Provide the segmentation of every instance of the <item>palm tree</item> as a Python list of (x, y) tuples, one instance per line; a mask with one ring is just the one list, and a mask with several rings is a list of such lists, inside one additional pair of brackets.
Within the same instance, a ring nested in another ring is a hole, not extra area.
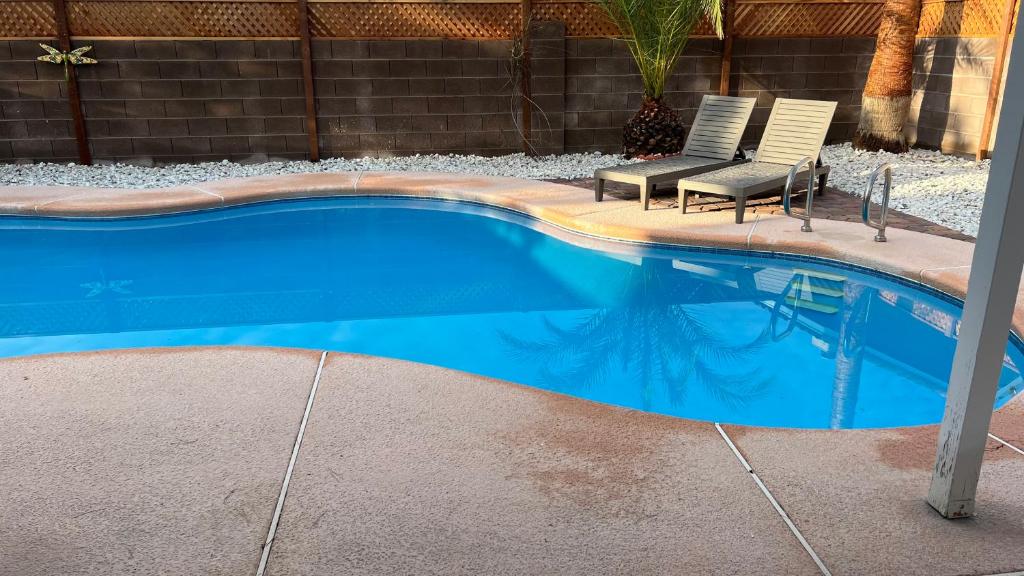
[(887, 0), (884, 4), (875, 52), (863, 94), (860, 120), (853, 141), (854, 148), (875, 151), (882, 150), (899, 153), (907, 151), (908, 147), (903, 131), (910, 107), (915, 40), (920, 20), (921, 0)]
[(667, 83), (686, 45), (693, 27), (706, 18), (711, 22), (717, 35), (722, 37), (722, 13), (721, 0), (593, 0), (603, 8), (625, 37), (623, 38), (637, 64), (643, 83), (643, 100), (640, 111), (625, 125), (623, 151), (628, 156), (678, 153), (681, 149), (684, 141), (684, 129), (676, 113), (662, 101)]
[[(563, 392), (587, 388), (605, 381), (607, 374), (616, 364), (640, 386), (641, 407), (649, 411), (659, 386), (663, 386), (671, 405), (683, 405), (689, 384), (700, 383), (711, 396), (724, 405), (738, 407), (763, 390), (767, 381), (762, 367), (750, 363), (770, 340), (766, 330), (750, 343), (728, 344), (684, 305), (665, 301), (667, 285), (675, 277), (653, 266), (646, 265), (632, 270), (636, 280), (626, 284), (639, 288), (639, 293), (625, 305), (605, 308), (585, 315), (573, 326), (565, 329), (546, 321), (547, 339), (529, 340), (503, 333), (503, 338), (521, 360), (543, 366), (542, 379), (549, 388)], [(737, 300), (737, 293), (721, 294), (722, 300)], [(695, 290), (707, 288), (699, 285)]]

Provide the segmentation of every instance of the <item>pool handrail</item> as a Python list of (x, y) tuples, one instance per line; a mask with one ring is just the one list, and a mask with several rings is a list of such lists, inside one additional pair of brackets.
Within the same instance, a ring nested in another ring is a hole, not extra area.
[[(893, 165), (889, 163), (883, 163), (874, 169), (868, 179), (862, 202), (862, 220), (865, 225), (878, 231), (873, 239), (877, 242), (887, 242), (885, 232), (887, 221), (887, 215), (892, 183), (892, 173)], [(870, 218), (870, 204), (873, 191), (879, 174), (884, 174), (884, 180), (879, 220), (875, 221)]]
[[(816, 180), (816, 167), (815, 160), (808, 156), (804, 156), (793, 165), (788, 174), (783, 194), (783, 207), (786, 215), (803, 221), (800, 231), (807, 232), (811, 232), (812, 207)], [(806, 201), (804, 214), (793, 213), (791, 209), (791, 202), (792, 188), (799, 173), (805, 166), (808, 171), (808, 183)]]

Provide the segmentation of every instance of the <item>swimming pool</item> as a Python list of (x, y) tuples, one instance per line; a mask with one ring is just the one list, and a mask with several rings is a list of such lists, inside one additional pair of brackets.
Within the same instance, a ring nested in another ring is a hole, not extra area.
[[(935, 423), (941, 419), (960, 313), (959, 302), (922, 285), (815, 258), (602, 241), (563, 231), (509, 211), (458, 202), (388, 198), (335, 198), (267, 203), (177, 215), (105, 220), (74, 220), (9, 217), (0, 221), (0, 357), (117, 348), (194, 345), (268, 345), (363, 353), (434, 364), (607, 403), (686, 418), (750, 425), (822, 428), (888, 427)], [(997, 407), (1020, 390), (1021, 347), (1015, 337), (1006, 350)]]

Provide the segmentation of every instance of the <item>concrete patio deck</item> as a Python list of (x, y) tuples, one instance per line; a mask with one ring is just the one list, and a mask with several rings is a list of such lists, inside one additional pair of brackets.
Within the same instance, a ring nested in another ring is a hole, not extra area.
[[(267, 565), (267, 574), (822, 574), (808, 547), (832, 574), (1003, 574), (1024, 569), (1024, 400), (1018, 398), (995, 415), (990, 445), (983, 471), (977, 518), (952, 522), (937, 516), (924, 501), (935, 450), (934, 427), (870, 431), (805, 431), (723, 427), (753, 471), (751, 475), (714, 425), (611, 407), (441, 368), (385, 359), (329, 353), (317, 382), (321, 352), (254, 348), (184, 348), (26, 357), (0, 360), (0, 419), (5, 457), (0, 460), (0, 575), (73, 574), (255, 574), (311, 388), (319, 383)], [(581, 244), (594, 241), (571, 231), (612, 238), (795, 252), (838, 258), (880, 269), (963, 295), (974, 246), (958, 240), (891, 228), (887, 245), (871, 242), (872, 231), (847, 221), (814, 221), (815, 233), (799, 233), (799, 223), (779, 215), (759, 215), (743, 225), (732, 224), (732, 214), (709, 212), (684, 216), (673, 210), (640, 211), (636, 202), (612, 198), (598, 205), (585, 190), (550, 183), (438, 174), (307, 174), (216, 183), (170, 190), (115, 190), (0, 187), (0, 214), (96, 217), (185, 211), (264, 200), (333, 195), (388, 194), (470, 200), (517, 210), (551, 223), (550, 233)], [(761, 480), (807, 544), (807, 549), (755, 481)], [(1014, 326), (1024, 328), (1024, 307), (1018, 306)]]
[[(821, 572), (712, 424), (676, 419), (592, 403), (445, 369), (393, 360), (331, 353), (327, 357), (267, 566), (269, 574), (815, 574)], [(315, 351), (244, 348), (186, 348), (30, 357), (0, 361), (5, 453), (0, 481), (0, 574), (24, 576), (59, 574), (254, 574), (320, 357)], [(934, 452), (934, 428), (852, 432), (767, 430), (726, 426), (728, 434), (832, 574), (992, 574), (1024, 569), (1024, 456), (993, 440), (983, 471), (977, 518), (953, 522), (938, 517), (923, 500)], [(993, 434), (1019, 438), (1024, 406), (1019, 399), (998, 414)]]

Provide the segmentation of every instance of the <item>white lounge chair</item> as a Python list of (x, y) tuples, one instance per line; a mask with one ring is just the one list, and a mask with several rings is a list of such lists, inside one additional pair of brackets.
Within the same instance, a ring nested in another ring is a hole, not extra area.
[(755, 102), (755, 98), (704, 95), (681, 155), (668, 158), (633, 164), (616, 166), (595, 171), (595, 201), (602, 202), (605, 181), (613, 181), (638, 185), (640, 189), (643, 210), (648, 210), (650, 198), (657, 186), (676, 182), (679, 178), (746, 162), (739, 143)]
[[(835, 102), (778, 98), (775, 103), (753, 161), (680, 178), (677, 185), (681, 212), (686, 213), (690, 194), (696, 194), (736, 198), (735, 223), (742, 223), (746, 199), (773, 191), (784, 186), (792, 168), (803, 159), (809, 158), (817, 163), (818, 191), (824, 191), (830, 167), (821, 165), (820, 153), (837, 104)], [(805, 169), (796, 173), (796, 178), (807, 177), (809, 171)]]

